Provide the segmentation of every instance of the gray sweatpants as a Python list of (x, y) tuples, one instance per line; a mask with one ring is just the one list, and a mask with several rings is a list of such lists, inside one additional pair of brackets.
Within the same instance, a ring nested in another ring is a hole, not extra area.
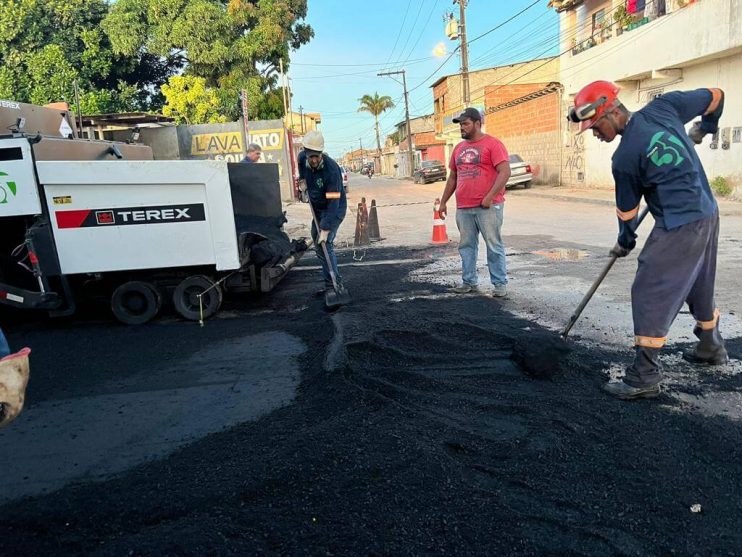
[(716, 320), (714, 294), (719, 228), (719, 213), (711, 217), (687, 224), (672, 230), (657, 226), (652, 230), (638, 259), (638, 268), (632, 288), (632, 307), (637, 354), (634, 364), (627, 370), (626, 382), (637, 386), (657, 383), (661, 378), (657, 354), (666, 342), (669, 329), (684, 303), (688, 304), (691, 313), (698, 322), (710, 322)]

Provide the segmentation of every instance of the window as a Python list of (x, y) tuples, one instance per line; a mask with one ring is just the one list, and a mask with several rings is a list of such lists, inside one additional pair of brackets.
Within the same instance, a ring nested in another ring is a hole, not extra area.
[(597, 11), (592, 14), (592, 34), (594, 35), (599, 34), (602, 29), (603, 24), (605, 20), (605, 8), (601, 8), (601, 9)]

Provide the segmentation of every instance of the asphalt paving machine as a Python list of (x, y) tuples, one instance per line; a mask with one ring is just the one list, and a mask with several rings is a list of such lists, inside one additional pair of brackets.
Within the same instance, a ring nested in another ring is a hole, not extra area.
[(88, 297), (109, 299), (114, 316), (126, 324), (141, 324), (155, 317), (165, 302), (186, 320), (203, 320), (219, 312), (225, 292), (266, 292), (272, 290), (308, 248), (305, 239), (290, 240), (283, 230), (285, 219), (280, 200), (277, 165), (267, 164), (238, 164), (207, 160), (153, 160), (151, 149), (146, 145), (78, 138), (68, 111), (0, 100), (0, 303), (11, 307), (45, 310), (53, 316), (71, 315), (78, 309), (78, 301)]

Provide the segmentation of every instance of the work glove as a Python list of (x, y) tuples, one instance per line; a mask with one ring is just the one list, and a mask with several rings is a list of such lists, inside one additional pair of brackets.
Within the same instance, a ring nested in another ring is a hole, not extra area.
[(703, 139), (707, 132), (703, 131), (701, 127), (701, 122), (697, 120), (692, 126), (688, 133), (688, 135), (692, 141), (696, 144), (701, 144)]
[(623, 247), (617, 242), (611, 250), (610, 249), (609, 255), (619, 258), (625, 257), (631, 253), (631, 249)]
[(329, 230), (321, 230), (319, 235), (318, 242), (317, 240), (318, 245), (321, 245), (327, 242), (330, 232)]

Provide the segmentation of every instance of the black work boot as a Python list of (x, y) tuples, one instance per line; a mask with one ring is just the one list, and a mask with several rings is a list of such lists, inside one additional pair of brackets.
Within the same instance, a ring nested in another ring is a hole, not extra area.
[(711, 365), (722, 365), (728, 362), (728, 355), (724, 345), (724, 341), (720, 334), (718, 323), (715, 328), (705, 330), (698, 326), (694, 327), (694, 334), (700, 339), (695, 348), (684, 351), (683, 358), (687, 361), (694, 364)]
[(636, 346), (635, 360), (627, 370), (625, 378), (620, 382), (607, 383), (603, 387), (604, 391), (622, 400), (629, 400), (641, 398), (654, 398), (660, 394), (659, 384), (662, 378), (661, 368), (658, 359), (660, 349)]
[(623, 381), (618, 382), (606, 383), (603, 387), (604, 391), (622, 400), (631, 400), (641, 398), (652, 398), (657, 397), (660, 393), (660, 388), (659, 384), (648, 385), (637, 387), (632, 386)]

